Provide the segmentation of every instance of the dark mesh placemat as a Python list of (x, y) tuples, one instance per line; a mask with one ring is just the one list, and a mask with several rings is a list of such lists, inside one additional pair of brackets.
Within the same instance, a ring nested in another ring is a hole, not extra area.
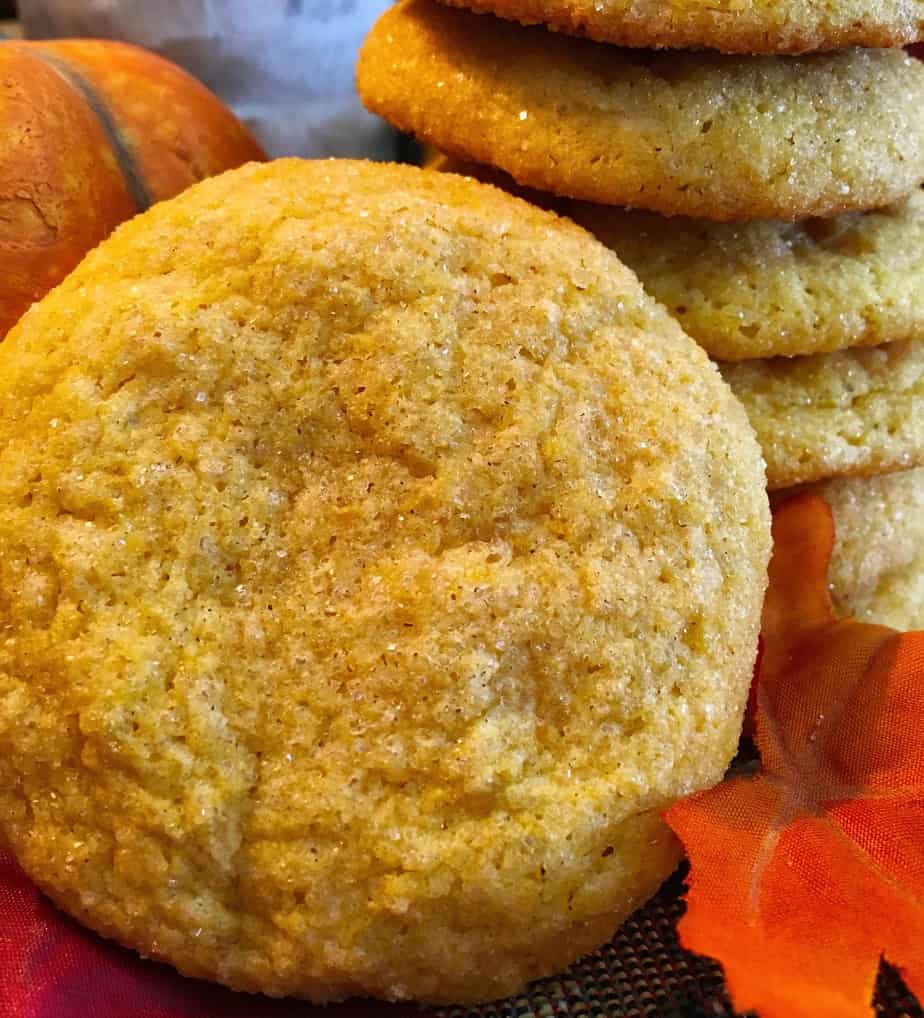
[[(474, 1009), (446, 1008), (427, 1013), (442, 1018), (628, 1018), (732, 1018), (737, 1014), (730, 1006), (718, 964), (685, 951), (678, 943), (675, 926), (683, 910), (683, 869), (666, 883), (658, 895), (624, 924), (611, 942), (575, 964), (564, 976), (537, 982), (527, 993), (502, 1002)], [(924, 1012), (908, 991), (897, 972), (888, 965), (881, 966), (874, 1005), (879, 1018), (924, 1018)]]

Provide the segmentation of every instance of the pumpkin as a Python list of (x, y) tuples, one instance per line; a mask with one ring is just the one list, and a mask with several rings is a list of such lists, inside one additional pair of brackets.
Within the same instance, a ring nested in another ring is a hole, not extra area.
[(120, 223), (157, 201), (173, 196), (200, 179), (266, 156), (241, 123), (207, 88), (169, 61), (132, 45), (100, 40), (64, 40), (35, 42), (0, 42), (0, 340), (30, 305), (63, 279), (82, 258)]

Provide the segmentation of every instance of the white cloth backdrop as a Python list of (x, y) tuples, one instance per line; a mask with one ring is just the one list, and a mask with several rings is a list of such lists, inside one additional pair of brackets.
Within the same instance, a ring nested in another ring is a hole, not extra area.
[(389, 0), (19, 0), (20, 15), (27, 38), (90, 36), (127, 40), (157, 51), (199, 77), (244, 119), (271, 155), (348, 156), (387, 159), (397, 155), (397, 136), (381, 121), (362, 110), (354, 86), (354, 65), (361, 41), (378, 14), (388, 5)]

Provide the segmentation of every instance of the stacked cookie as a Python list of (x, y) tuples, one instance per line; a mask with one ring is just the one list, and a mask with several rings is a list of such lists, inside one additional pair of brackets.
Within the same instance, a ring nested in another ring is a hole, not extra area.
[[(500, 19), (423, 0), (401, 0), (375, 26), (359, 58), (358, 85), (366, 106), (448, 155), (508, 173), (511, 185), (532, 188), (610, 245), (715, 360), (745, 406), (763, 447), (771, 492), (819, 484), (834, 506), (840, 531), (831, 584), (839, 609), (903, 627), (924, 625), (924, 561), (916, 539), (924, 519), (924, 379), (924, 66), (895, 47), (922, 37), (924, 21), (901, 2), (823, 4), (794, 0), (765, 5), (691, 4), (673, 0), (476, 0), (475, 7)], [(624, 46), (703, 47), (695, 51), (627, 50)], [(527, 28), (503, 18), (545, 23)]]

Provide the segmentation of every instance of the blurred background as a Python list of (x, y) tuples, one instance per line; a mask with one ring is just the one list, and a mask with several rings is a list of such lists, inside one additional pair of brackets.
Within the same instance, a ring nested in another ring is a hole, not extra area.
[(18, 0), (0, 0), (0, 28), (8, 35), (21, 34), (27, 38), (96, 37), (125, 40), (152, 49), (179, 64), (219, 95), (248, 125), (270, 155), (335, 156), (392, 159), (408, 158), (412, 154), (406, 142), (382, 121), (364, 112), (356, 95), (353, 78), (356, 56), (364, 35), (390, 0), (209, 0)]

